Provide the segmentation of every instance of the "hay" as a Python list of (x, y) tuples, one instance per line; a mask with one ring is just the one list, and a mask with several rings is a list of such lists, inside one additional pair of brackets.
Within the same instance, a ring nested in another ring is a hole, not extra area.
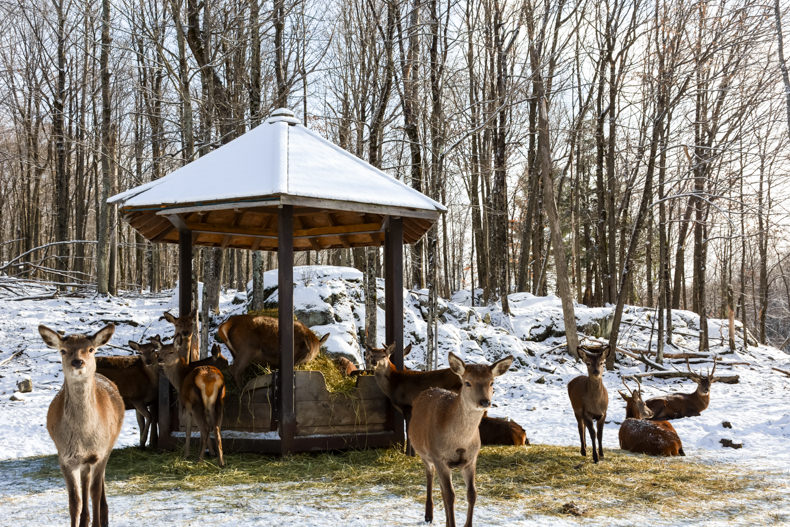
[[(559, 516), (570, 514), (593, 517), (614, 518), (636, 513), (677, 520), (695, 518), (728, 502), (737, 502), (739, 507), (749, 507), (751, 503), (773, 499), (771, 478), (764, 473), (752, 472), (740, 465), (695, 463), (683, 458), (656, 458), (613, 450), (606, 451), (606, 457), (597, 465), (579, 455), (578, 448), (535, 445), (528, 447), (486, 447), (480, 453), (477, 471), (478, 502), (520, 508), (526, 516), (541, 514)], [(280, 457), (251, 454), (226, 454), (226, 469), (220, 469), (211, 461), (182, 460), (180, 452), (153, 453), (127, 448), (113, 451), (107, 470), (108, 482), (129, 494), (142, 494), (150, 491), (183, 489), (208, 491), (212, 488), (255, 483), (292, 483), (343, 496), (361, 497), (380, 488), (399, 496), (414, 497), (415, 507), (420, 507), (424, 496), (424, 472), (419, 458), (409, 457), (394, 449), (352, 451), (340, 453), (302, 454)], [(56, 458), (44, 463), (35, 478), (60, 478)], [(459, 502), (463, 502), (463, 483), (457, 471), (454, 480)], [(435, 498), (439, 499), (438, 483), (434, 489)]]

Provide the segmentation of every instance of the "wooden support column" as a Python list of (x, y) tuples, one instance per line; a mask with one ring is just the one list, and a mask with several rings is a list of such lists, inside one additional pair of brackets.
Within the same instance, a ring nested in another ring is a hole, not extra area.
[[(398, 369), (403, 369), (403, 230), (402, 219), (390, 217), (388, 226), (385, 232), (385, 331), (386, 339), (384, 345), (395, 344), (391, 359)], [(405, 432), (404, 421), (399, 412), (393, 411), (393, 427), (396, 442), (405, 443)]]
[(280, 367), (278, 372), (279, 414), (279, 429), (281, 444), (281, 453), (286, 454), (293, 451), (296, 424), (295, 417), (294, 388), (294, 344), (293, 295), (293, 266), (294, 262), (293, 241), (293, 206), (283, 204), (278, 211), (278, 302)]
[(192, 306), (192, 260), (193, 256), (192, 249), (192, 231), (187, 229), (179, 229), (179, 317), (191, 312)]

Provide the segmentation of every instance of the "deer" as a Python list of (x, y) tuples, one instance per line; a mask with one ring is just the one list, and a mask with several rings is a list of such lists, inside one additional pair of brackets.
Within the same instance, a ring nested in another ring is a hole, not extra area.
[(642, 399), (641, 384), (637, 381), (638, 387), (636, 391), (630, 389), (623, 379), (624, 385), (629, 393), (618, 391), (619, 395), (626, 401), (626, 418), (620, 427), (618, 436), (621, 449), (633, 452), (657, 456), (685, 456), (680, 438), (671, 423), (665, 420), (656, 421), (647, 420), (653, 417), (653, 413)]
[(689, 370), (689, 378), (698, 384), (696, 390), (690, 393), (677, 393), (648, 399), (645, 403), (653, 413), (653, 420), (668, 420), (686, 417), (698, 416), (708, 407), (710, 399), (710, 389), (713, 382), (717, 363), (715, 359), (712, 370), (704, 376), (692, 372), (686, 358), (686, 363)]
[(158, 361), (162, 370), (178, 392), (180, 401), (186, 411), (185, 429), (186, 435), (184, 457), (189, 458), (192, 426), (193, 420), (197, 423), (201, 438), (199, 460), (203, 460), (206, 448), (214, 455), (215, 451), (209, 436), (211, 430), (215, 434), (219, 467), (225, 467), (220, 429), (223, 415), (225, 390), (224, 376), (216, 366), (189, 364), (179, 351), (183, 348), (182, 336), (177, 334), (172, 343), (161, 347), (158, 353)]
[[(218, 327), (217, 335), (227, 346), (233, 358), (230, 370), (237, 384), (241, 386), (242, 376), (247, 367), (253, 364), (264, 364), (274, 368), (278, 368), (280, 359), (279, 342), (279, 320), (274, 317), (244, 314), (231, 316)], [(300, 322), (294, 322), (294, 366), (310, 362), (318, 355), (321, 345), (330, 337), (328, 333), (319, 339), (309, 328)]]
[(518, 423), (510, 419), (490, 417), (485, 413), (479, 425), (480, 440), (482, 445), (505, 445), (524, 446), (530, 444), (525, 431)]
[[(580, 452), (582, 456), (586, 456), (585, 426), (589, 432), (592, 446), (593, 463), (597, 462), (604, 457), (602, 442), (603, 431), (608, 407), (608, 393), (603, 383), (602, 377), (605, 361), (610, 348), (607, 347), (598, 352), (591, 352), (580, 346), (578, 350), (587, 368), (588, 375), (577, 376), (569, 382), (567, 388), (572, 407), (577, 421), (581, 445)], [(598, 448), (596, 452), (596, 436), (593, 426), (594, 421), (597, 425), (597, 438)]]
[[(394, 344), (384, 348), (368, 348), (366, 352), (366, 364), (374, 366), (374, 373), (378, 385), (391, 402), (403, 415), (408, 424), (412, 409), (412, 402), (424, 389), (436, 387), (458, 392), (462, 386), (459, 378), (449, 368), (425, 372), (406, 368), (398, 370), (390, 359)], [(480, 434), (483, 445), (525, 445), (526, 435), (522, 427), (513, 421), (489, 417), (485, 414), (480, 425)], [(403, 349), (404, 358), (412, 351), (412, 343)], [(352, 375), (359, 371), (367, 370), (355, 370)]]
[[(201, 366), (213, 366), (221, 370), (225, 369), (229, 369), (229, 362), (225, 356), (221, 353), (221, 349), (219, 343), (214, 343), (209, 356), (203, 359), (193, 361), (189, 362), (190, 369)], [(175, 346), (174, 340), (167, 344), (162, 344), (160, 336), (156, 335), (149, 339), (158, 343), (157, 349), (152, 353), (143, 353), (144, 359), (149, 356), (150, 360), (157, 361), (158, 352), (163, 348)], [(179, 353), (183, 356), (183, 351), (179, 349)]]
[(409, 426), (409, 436), (415, 451), (423, 461), (426, 477), (425, 522), (433, 522), (433, 505), (432, 490), (434, 474), (438, 475), (445, 511), (447, 527), (455, 527), (454, 503), (455, 495), (451, 479), (451, 469), (460, 468), (466, 485), (468, 506), (465, 526), (471, 527), (477, 494), (475, 483), (476, 463), (481, 446), (479, 428), (482, 417), (491, 404), (494, 379), (507, 371), (513, 361), (513, 356), (508, 356), (492, 364), (467, 364), (451, 352), (448, 358), (450, 369), (461, 381), (461, 389), (456, 392), (440, 388), (431, 388), (424, 391), (414, 400), (412, 416)]
[(108, 342), (114, 333), (115, 325), (109, 324), (91, 336), (83, 334), (72, 334), (64, 336), (42, 324), (37, 328), (46, 346), (59, 350), (64, 378), (62, 387), (49, 406), (46, 423), (49, 434), (56, 446), (59, 464), (65, 480), (68, 495), (71, 526), (87, 527), (90, 520), (92, 503), (92, 527), (104, 527), (110, 524), (105, 482), (105, 469), (111, 452), (120, 433), (124, 415), (124, 402), (114, 383), (96, 371), (95, 350)]
[(175, 332), (174, 336), (181, 335), (183, 347), (181, 351), (188, 363), (198, 360), (200, 354), (199, 345), (199, 341), (196, 335), (196, 310), (193, 308), (189, 314), (177, 318), (169, 312), (164, 312), (162, 318), (173, 324)]
[(112, 381), (116, 386), (124, 401), (126, 410), (135, 409), (140, 435), (140, 448), (144, 450), (150, 430), (150, 441), (152, 445), (157, 441), (156, 424), (151, 424), (156, 422), (158, 395), (159, 365), (154, 361), (146, 361), (142, 355), (158, 350), (161, 344), (154, 340), (143, 344), (132, 341), (128, 342), (129, 347), (138, 352), (138, 356), (96, 356), (96, 371)]

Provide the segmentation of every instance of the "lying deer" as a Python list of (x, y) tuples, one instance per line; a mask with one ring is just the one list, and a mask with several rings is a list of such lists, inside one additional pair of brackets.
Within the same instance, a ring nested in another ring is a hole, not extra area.
[(516, 422), (510, 419), (490, 417), (485, 414), (482, 419), (479, 426), (481, 445), (511, 445), (520, 446), (529, 445), (529, 441), (523, 428)]
[[(233, 358), (230, 370), (237, 384), (241, 384), (243, 374), (247, 367), (253, 364), (264, 364), (274, 368), (278, 368), (280, 359), (279, 342), (279, 322), (277, 318), (265, 316), (244, 314), (231, 316), (218, 327), (217, 334), (229, 349)], [(294, 322), (294, 365), (300, 365), (311, 361), (318, 355), (321, 345), (328, 339), (329, 333), (319, 339), (308, 327), (299, 322)]]
[(506, 373), (514, 358), (509, 356), (489, 365), (466, 364), (459, 358), (450, 352), (448, 359), (451, 371), (461, 380), (462, 385), (458, 393), (439, 388), (431, 388), (422, 392), (414, 401), (412, 416), (409, 426), (409, 434), (413, 447), (424, 463), (427, 483), (425, 522), (433, 522), (433, 508), (432, 489), (434, 473), (438, 474), (446, 516), (447, 527), (455, 527), (454, 506), (455, 495), (451, 479), (451, 469), (460, 467), (466, 484), (468, 505), (466, 526), (471, 527), (476, 496), (475, 477), (477, 457), (481, 446), (478, 428), (484, 413), (491, 405), (494, 378)]
[(182, 347), (181, 336), (176, 334), (173, 343), (162, 346), (158, 353), (159, 364), (166, 376), (179, 393), (179, 398), (186, 411), (185, 429), (186, 435), (184, 456), (189, 457), (193, 419), (197, 424), (200, 432), (201, 443), (199, 458), (202, 462), (207, 446), (213, 456), (216, 453), (208, 435), (213, 431), (216, 439), (219, 465), (224, 467), (224, 461), (220, 429), (223, 415), (225, 388), (224, 377), (216, 366), (188, 364), (179, 351)]
[[(578, 350), (587, 367), (588, 375), (577, 376), (569, 382), (567, 389), (572, 406), (577, 422), (581, 445), (580, 454), (586, 456), (585, 426), (589, 432), (592, 446), (593, 461), (597, 463), (599, 459), (604, 457), (602, 445), (603, 430), (608, 406), (608, 394), (602, 379), (604, 365), (609, 347), (605, 348), (598, 352), (591, 352), (580, 346)], [(596, 437), (593, 426), (594, 420), (597, 424), (597, 434), (598, 450), (596, 451)]]
[(64, 379), (63, 386), (51, 403), (47, 415), (47, 429), (56, 447), (60, 466), (65, 479), (69, 500), (71, 526), (87, 527), (90, 517), (89, 496), (92, 503), (94, 527), (109, 525), (109, 517), (105, 483), (105, 468), (114, 444), (120, 434), (124, 413), (124, 402), (115, 385), (103, 375), (96, 373), (95, 350), (108, 342), (114, 332), (114, 327), (111, 323), (91, 336), (74, 334), (63, 337), (55, 331), (43, 325), (38, 326), (39, 333), (47, 346), (60, 350)]
[(197, 337), (196, 324), (196, 310), (194, 309), (188, 314), (177, 318), (169, 312), (164, 312), (163, 318), (173, 324), (175, 332), (173, 337), (181, 336), (182, 347), (181, 351), (186, 360), (190, 363), (199, 359), (200, 352), (199, 347), (199, 341)]
[(111, 380), (116, 386), (124, 401), (126, 410), (135, 409), (140, 435), (140, 448), (145, 448), (150, 429), (151, 445), (157, 441), (156, 424), (152, 425), (156, 421), (158, 393), (159, 365), (154, 361), (146, 361), (142, 356), (145, 351), (152, 352), (158, 350), (161, 344), (152, 340), (147, 343), (142, 344), (132, 341), (128, 342), (129, 346), (141, 354), (136, 356), (96, 356), (96, 372)]
[(619, 431), (619, 442), (621, 449), (637, 453), (659, 456), (685, 456), (680, 438), (672, 425), (667, 421), (649, 421), (653, 414), (642, 399), (641, 392), (641, 383), (636, 391), (632, 390), (623, 382), (629, 394), (619, 391), (620, 396), (626, 401), (626, 418), (621, 425)]
[(689, 365), (689, 376), (697, 385), (696, 391), (689, 393), (680, 393), (647, 399), (646, 404), (653, 413), (652, 419), (657, 420), (675, 419), (700, 415), (709, 405), (711, 385), (714, 381), (714, 374), (717, 363), (715, 359), (713, 368), (705, 377), (690, 371)]

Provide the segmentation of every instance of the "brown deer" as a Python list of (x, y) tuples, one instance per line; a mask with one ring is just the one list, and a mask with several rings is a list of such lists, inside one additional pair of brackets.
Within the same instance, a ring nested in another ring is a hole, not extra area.
[(448, 359), (451, 371), (461, 379), (462, 385), (458, 393), (439, 388), (431, 388), (424, 391), (414, 400), (412, 416), (409, 426), (409, 434), (413, 447), (424, 463), (427, 485), (425, 508), (425, 522), (433, 522), (433, 506), (432, 489), (434, 473), (438, 474), (448, 527), (455, 527), (454, 504), (455, 495), (451, 479), (451, 469), (460, 467), (466, 485), (468, 504), (466, 526), (471, 527), (476, 496), (475, 477), (477, 457), (481, 446), (478, 428), (484, 413), (491, 405), (494, 378), (506, 373), (514, 358), (509, 356), (489, 365), (466, 364), (459, 358), (450, 352)]
[(657, 456), (685, 456), (680, 438), (672, 425), (667, 421), (649, 421), (653, 414), (642, 399), (641, 392), (641, 383), (636, 391), (632, 390), (623, 382), (629, 394), (619, 391), (620, 396), (626, 401), (626, 418), (620, 426), (618, 437), (621, 449), (633, 452)]
[(115, 385), (103, 375), (96, 373), (95, 350), (108, 342), (114, 332), (114, 327), (111, 323), (91, 336), (76, 334), (64, 336), (43, 325), (38, 326), (39, 333), (47, 346), (60, 350), (64, 379), (63, 386), (51, 403), (47, 415), (47, 429), (57, 449), (59, 462), (67, 486), (71, 526), (87, 527), (90, 519), (89, 495), (93, 511), (93, 527), (109, 525), (109, 517), (105, 483), (105, 468), (114, 444), (120, 434), (124, 413), (124, 402)]
[[(264, 364), (274, 368), (279, 368), (279, 322), (277, 318), (259, 315), (244, 314), (231, 316), (218, 327), (217, 334), (229, 349), (233, 358), (230, 370), (237, 384), (241, 384), (243, 371), (252, 364)], [(311, 361), (319, 354), (321, 344), (325, 342), (329, 334), (324, 335), (320, 340), (307, 326), (299, 322), (294, 322), (294, 365), (300, 365)]]
[(509, 445), (522, 446), (530, 444), (525, 431), (519, 424), (510, 419), (490, 417), (485, 414), (482, 419), (479, 426), (481, 445)]
[(348, 377), (349, 376), (354, 377), (360, 375), (365, 370), (360, 370), (357, 365), (352, 362), (348, 359), (342, 356), (335, 359), (336, 364), (341, 374)]
[[(569, 382), (567, 387), (569, 396), (577, 422), (581, 445), (580, 454), (586, 456), (585, 426), (589, 432), (592, 446), (593, 461), (596, 463), (604, 457), (602, 442), (603, 431), (608, 405), (608, 393), (603, 383), (602, 376), (607, 353), (610, 348), (607, 347), (598, 352), (592, 352), (580, 346), (578, 350), (587, 367), (588, 375), (577, 376)], [(596, 437), (593, 426), (593, 422), (597, 422), (597, 436), (598, 448), (596, 451)]]
[(186, 411), (186, 419), (185, 426), (186, 436), (184, 456), (189, 456), (193, 420), (197, 423), (201, 438), (199, 458), (202, 462), (207, 446), (213, 456), (215, 452), (209, 436), (213, 430), (217, 445), (218, 464), (223, 468), (224, 460), (220, 430), (223, 414), (225, 390), (224, 377), (216, 366), (188, 364), (178, 351), (183, 348), (180, 335), (176, 335), (173, 343), (162, 346), (158, 353), (158, 359), (161, 369), (179, 393), (179, 398)]
[(189, 314), (177, 318), (169, 312), (164, 312), (163, 318), (173, 324), (175, 332), (174, 337), (178, 335), (181, 336), (182, 347), (181, 351), (188, 363), (190, 363), (198, 360), (200, 355), (199, 344), (196, 328), (196, 311), (194, 308)]
[(147, 352), (154, 352), (159, 349), (160, 344), (151, 339), (148, 343), (141, 344), (133, 341), (128, 342), (129, 346), (140, 354), (136, 356), (96, 356), (96, 371), (111, 380), (116, 386), (124, 401), (126, 410), (135, 409), (140, 435), (140, 448), (145, 448), (150, 430), (151, 444), (155, 444), (158, 437), (156, 430), (156, 416), (158, 412), (158, 389), (159, 367), (156, 361), (146, 361), (143, 356)]
[[(193, 368), (201, 366), (213, 366), (221, 370), (225, 369), (229, 369), (229, 362), (225, 356), (221, 353), (221, 349), (219, 344), (215, 343), (212, 347), (210, 355), (206, 358), (190, 362), (189, 364), (190, 368)], [(155, 352), (150, 354), (146, 353), (143, 354), (144, 358), (150, 356), (151, 360), (157, 361), (158, 353), (161, 348), (168, 347), (168, 349), (175, 346), (175, 341), (165, 344), (161, 343), (161, 338), (157, 335), (150, 338), (150, 341), (156, 341), (159, 345)]]
[(715, 381), (713, 376), (718, 362), (714, 360), (713, 370), (704, 376), (692, 372), (686, 361), (690, 372), (689, 376), (697, 385), (696, 391), (689, 393), (678, 393), (647, 399), (646, 404), (653, 413), (652, 419), (659, 420), (675, 419), (700, 415), (709, 405), (711, 384)]

